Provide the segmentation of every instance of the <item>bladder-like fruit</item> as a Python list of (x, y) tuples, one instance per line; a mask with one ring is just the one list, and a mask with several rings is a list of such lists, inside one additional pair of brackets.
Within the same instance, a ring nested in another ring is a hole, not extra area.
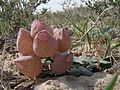
[(53, 38), (51, 34), (45, 30), (38, 32), (35, 37), (34, 40), (33, 45), (33, 49), (36, 55), (40, 57), (52, 57), (57, 53), (58, 43), (55, 39), (56, 38)]
[(34, 37), (35, 37), (35, 36), (38, 32), (42, 30), (46, 30), (52, 34), (53, 34), (53, 30), (42, 20), (38, 20), (36, 19), (32, 22), (31, 27), (31, 36)]
[(65, 52), (54, 56), (53, 59), (53, 63), (51, 65), (51, 70), (56, 73), (59, 74), (64, 74), (68, 69), (69, 71), (71, 64), (72, 66), (73, 60), (73, 54), (70, 52)]
[(18, 51), (23, 55), (29, 55), (33, 54), (33, 40), (31, 36), (29, 31), (25, 29), (21, 28), (19, 29), (21, 30), (19, 30), (16, 44)]
[(18, 68), (20, 72), (27, 76), (31, 78), (33, 78), (37, 76), (41, 73), (43, 68), (40, 58), (36, 56), (20, 56), (20, 57), (15, 59), (14, 62), (15, 64)]
[(69, 33), (69, 31), (65, 28), (59, 28), (61, 29), (56, 28), (53, 32), (54, 37), (55, 37), (58, 42), (58, 51), (59, 51), (63, 52), (68, 50), (70, 48), (71, 44), (71, 39)]

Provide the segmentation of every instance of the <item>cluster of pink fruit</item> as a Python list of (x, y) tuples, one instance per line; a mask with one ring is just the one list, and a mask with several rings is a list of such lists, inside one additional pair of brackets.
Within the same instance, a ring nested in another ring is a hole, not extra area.
[(43, 64), (45, 64), (41, 62), (42, 58), (48, 57), (52, 57), (50, 58), (54, 61), (51, 64), (51, 71), (57, 74), (64, 74), (70, 67), (73, 61), (73, 57), (72, 53), (68, 51), (71, 45), (71, 39), (69, 35), (69, 32), (67, 28), (59, 28), (53, 29), (47, 25), (44, 21), (40, 20), (34, 20), (31, 25), (31, 31), (26, 30), (22, 28), (19, 31), (17, 39), (17, 48), (20, 53), (20, 56), (14, 60), (15, 65), (16, 65), (20, 72), (29, 77), (33, 78), (37, 76), (41, 73), (43, 69)]

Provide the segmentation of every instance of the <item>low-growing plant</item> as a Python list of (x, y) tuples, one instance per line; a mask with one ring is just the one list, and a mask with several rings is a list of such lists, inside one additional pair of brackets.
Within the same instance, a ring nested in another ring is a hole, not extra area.
[(66, 73), (67, 70), (69, 70), (72, 64), (73, 60), (73, 54), (69, 52), (68, 51), (71, 45), (71, 40), (69, 34), (69, 30), (66, 28), (58, 28), (54, 30), (49, 27), (44, 21), (40, 20), (34, 20), (31, 25), (31, 31), (28, 31), (22, 28), (19, 31), (17, 39), (17, 48), (22, 56), (18, 56), (20, 57), (14, 60), (14, 61), (20, 72), (27, 76), (31, 78), (33, 78), (39, 75), (42, 71), (43, 70), (47, 71), (48, 74), (50, 70), (53, 73), (58, 74), (62, 74)]

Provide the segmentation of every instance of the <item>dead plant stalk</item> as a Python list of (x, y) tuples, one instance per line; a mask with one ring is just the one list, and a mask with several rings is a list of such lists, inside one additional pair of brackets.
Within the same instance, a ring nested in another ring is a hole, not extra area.
[(107, 8), (99, 15), (94, 23), (83, 35), (80, 39), (80, 43), (81, 41), (88, 32), (92, 30), (100, 19), (102, 15), (108, 11), (113, 8), (112, 6), (108, 8)]

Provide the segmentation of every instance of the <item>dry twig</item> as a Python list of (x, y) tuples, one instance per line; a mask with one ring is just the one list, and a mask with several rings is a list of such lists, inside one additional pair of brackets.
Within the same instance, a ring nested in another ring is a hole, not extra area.
[(92, 27), (89, 28), (83, 35), (80, 39), (80, 42), (88, 32), (92, 30), (100, 19), (102, 15), (108, 11), (113, 8), (112, 6), (108, 8), (107, 8), (98, 16), (96, 20), (92, 26)]

